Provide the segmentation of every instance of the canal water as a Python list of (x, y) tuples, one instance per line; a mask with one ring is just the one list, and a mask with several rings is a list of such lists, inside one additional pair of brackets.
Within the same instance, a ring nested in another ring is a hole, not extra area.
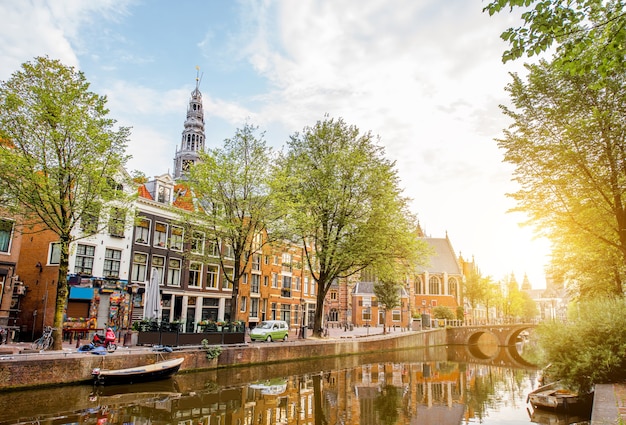
[(94, 387), (90, 384), (0, 393), (0, 424), (183, 424), (187, 425), (326, 424), (421, 424), (430, 425), (483, 424), (490, 425), (587, 423), (588, 418), (560, 416), (533, 410), (526, 402), (527, 393), (538, 386), (539, 372), (514, 352), (504, 347), (486, 355), (470, 351), (467, 347), (437, 347), (424, 349), (249, 367), (233, 368), (193, 373), (179, 373), (174, 378), (158, 382), (124, 386)]

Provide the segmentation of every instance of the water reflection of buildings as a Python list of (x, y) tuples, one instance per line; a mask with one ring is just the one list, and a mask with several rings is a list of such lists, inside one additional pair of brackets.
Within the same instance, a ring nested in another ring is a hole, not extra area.
[[(372, 363), (328, 372), (304, 374), (283, 379), (268, 379), (238, 387), (220, 388), (214, 383), (205, 383), (204, 388), (194, 390), (174, 388), (135, 387), (137, 392), (115, 395), (115, 388), (107, 389), (113, 394), (99, 393), (83, 401), (89, 406), (69, 414), (55, 414), (56, 420), (39, 416), (40, 423), (111, 423), (208, 425), (227, 424), (256, 425), (284, 424), (288, 425), (325, 423), (332, 424), (399, 424), (432, 423), (440, 425), (457, 425), (482, 416), (494, 394), (494, 383), (502, 382), (514, 389), (521, 375), (529, 374), (527, 370), (511, 371), (512, 369), (482, 365), (432, 361), (420, 363), (386, 362)], [(67, 422), (59, 421), (60, 416), (66, 418)]]

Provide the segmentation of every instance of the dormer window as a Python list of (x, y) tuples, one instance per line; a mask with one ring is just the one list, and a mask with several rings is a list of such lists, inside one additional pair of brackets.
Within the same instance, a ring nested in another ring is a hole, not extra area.
[(170, 188), (160, 185), (159, 184), (158, 191), (157, 201), (161, 203), (169, 203), (170, 199)]

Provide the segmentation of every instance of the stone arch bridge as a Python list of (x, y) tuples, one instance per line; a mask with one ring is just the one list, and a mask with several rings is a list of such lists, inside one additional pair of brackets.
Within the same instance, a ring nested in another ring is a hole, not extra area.
[(477, 344), (479, 339), (485, 334), (490, 335), (496, 340), (498, 346), (508, 346), (515, 345), (521, 333), (526, 330), (536, 327), (536, 324), (529, 323), (525, 324), (495, 325), (483, 325), (456, 327), (447, 328), (447, 341), (449, 345), (473, 345)]

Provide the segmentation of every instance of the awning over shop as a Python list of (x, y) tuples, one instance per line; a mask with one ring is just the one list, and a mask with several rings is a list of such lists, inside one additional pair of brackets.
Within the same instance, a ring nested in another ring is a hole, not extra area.
[(70, 287), (70, 290), (69, 299), (78, 300), (90, 300), (93, 298), (93, 294), (94, 288), (78, 287)]

